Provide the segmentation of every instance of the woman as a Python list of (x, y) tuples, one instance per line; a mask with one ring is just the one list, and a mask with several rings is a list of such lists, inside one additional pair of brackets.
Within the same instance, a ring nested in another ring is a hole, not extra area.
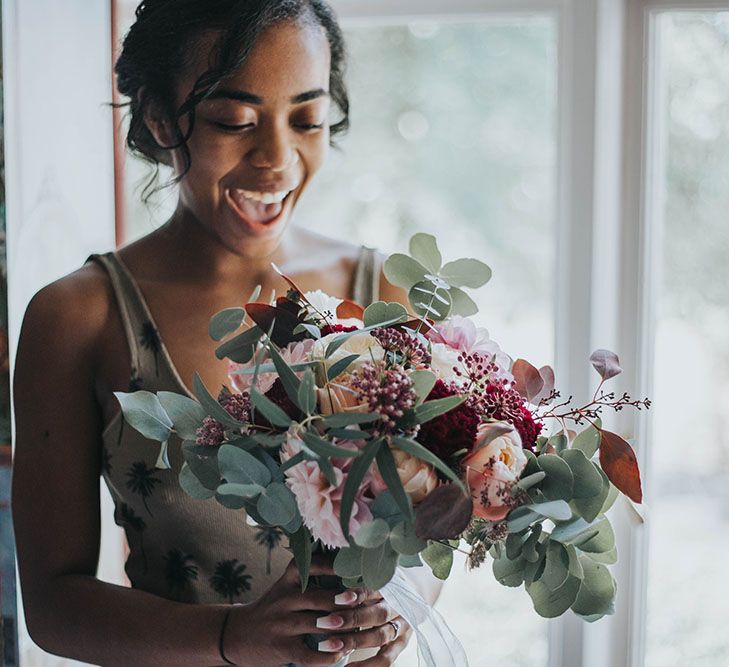
[[(300, 592), (289, 556), (278, 535), (244, 524), (238, 512), (187, 497), (176, 482), (181, 460), (179, 447), (170, 446), (172, 470), (156, 470), (154, 445), (123, 425), (113, 392), (140, 389), (187, 392), (196, 369), (210, 389), (228, 383), (227, 366), (214, 358), (215, 343), (206, 336), (208, 318), (222, 308), (241, 303), (259, 283), (265, 295), (287, 286), (270, 268), (273, 261), (306, 290), (320, 288), (334, 295), (372, 301), (379, 276), (372, 254), (289, 226), (293, 209), (326, 157), (331, 135), (346, 129), (348, 105), (343, 79), (344, 50), (341, 33), (328, 7), (320, 0), (150, 0), (141, 4), (116, 67), (119, 90), (130, 99), (129, 146), (154, 164), (173, 165), (180, 191), (178, 208), (166, 225), (116, 252), (92, 256), (82, 268), (39, 291), (29, 305), (22, 328), (15, 377), (17, 440), (13, 488), (18, 559), (28, 627), (32, 638), (47, 651), (98, 664), (240, 665), (333, 664), (354, 648), (373, 647), (379, 652), (361, 665), (391, 665), (412, 631), (375, 592), (357, 591), (336, 596), (328, 590)], [(116, 504), (115, 520), (125, 528), (131, 551), (126, 568), (133, 586), (130, 590), (96, 580), (99, 538), (99, 471), (106, 479)], [(333, 634), (314, 651), (305, 645), (301, 636), (319, 630)], [(402, 301), (402, 295), (383, 280), (380, 298)], [(332, 574), (330, 563), (316, 559), (311, 574)], [(329, 127), (330, 106), (342, 117)]]

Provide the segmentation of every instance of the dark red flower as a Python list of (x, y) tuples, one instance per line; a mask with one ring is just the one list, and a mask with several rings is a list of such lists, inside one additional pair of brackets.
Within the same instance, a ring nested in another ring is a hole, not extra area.
[[(420, 443), (442, 459), (447, 462), (452, 455), (464, 449), (470, 451), (475, 441), (480, 420), (477, 411), (465, 402), (457, 407), (421, 425), (417, 439)], [(457, 391), (438, 379), (426, 400), (432, 400), (457, 395)]]
[(535, 421), (531, 412), (524, 404), (523, 398), (512, 388), (490, 383), (480, 401), (486, 408), (486, 412), (489, 418), (505, 421), (512, 424), (518, 432), (521, 438), (523, 448), (534, 451), (536, 446), (536, 441), (544, 425)]
[(334, 333), (345, 333), (357, 330), (359, 328), (355, 326), (348, 326), (339, 324), (330, 325), (328, 324), (321, 328), (321, 335), (324, 336)]
[[(266, 392), (265, 396), (283, 410), (289, 416), (295, 420), (299, 420), (303, 418), (303, 414), (300, 410), (289, 397), (280, 378), (277, 378), (269, 390)], [(259, 412), (256, 419), (263, 419)]]

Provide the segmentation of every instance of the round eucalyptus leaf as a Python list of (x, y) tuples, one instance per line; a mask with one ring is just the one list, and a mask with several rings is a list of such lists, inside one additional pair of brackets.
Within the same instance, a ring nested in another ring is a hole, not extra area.
[(409, 244), (410, 255), (427, 269), (432, 274), (438, 274), (441, 268), (442, 262), (442, 257), (437, 245), (436, 238), (432, 235), (424, 233), (416, 233), (411, 238)]
[[(600, 444), (600, 431), (592, 425), (591, 425), (578, 433), (572, 444), (572, 448), (578, 450), (582, 451), (586, 458), (590, 459), (598, 449)], [(596, 425), (601, 425), (597, 419)]]
[(246, 484), (256, 484), (267, 487), (271, 479), (271, 473), (267, 467), (251, 454), (237, 447), (230, 445), (222, 445), (218, 452), (218, 463), (221, 475), (227, 482)]
[(200, 481), (194, 474), (188, 465), (184, 463), (181, 468), (179, 475), (179, 482), (182, 489), (190, 496), (197, 499), (206, 499), (215, 495), (215, 491), (209, 489), (202, 485)]
[(371, 522), (362, 524), (354, 537), (355, 544), (365, 548), (372, 548), (379, 547), (388, 538), (390, 531), (389, 523), (381, 518), (376, 518)]
[(561, 499), (566, 500), (571, 499), (572, 495), (573, 481), (573, 474), (567, 462), (555, 454), (542, 454), (536, 458), (541, 469), (546, 473), (547, 477), (540, 485), (540, 489), (546, 498), (550, 500), (554, 500)]
[(571, 469), (573, 476), (573, 487), (572, 498), (586, 498), (599, 496), (603, 489), (603, 479), (600, 473), (600, 468), (586, 458), (585, 454), (582, 451), (574, 449), (568, 449), (561, 452), (561, 456)]
[(382, 301), (378, 301), (371, 304), (365, 309), (363, 317), (364, 325), (369, 327), (394, 320), (406, 321), (409, 317), (406, 308), (401, 304), (394, 302), (389, 303)]
[(114, 392), (114, 394), (119, 401), (124, 418), (131, 426), (145, 437), (149, 439), (161, 442), (168, 440), (172, 431), (173, 424), (156, 395), (148, 391), (141, 390), (132, 393)]
[(511, 560), (505, 557), (494, 559), (492, 568), (494, 576), (502, 585), (510, 587), (517, 587), (524, 583), (524, 568), (526, 561), (520, 557), (515, 560)]
[(334, 569), (336, 574), (344, 578), (356, 578), (362, 576), (362, 559), (363, 549), (356, 546), (351, 546), (340, 549), (334, 559)]
[(232, 307), (220, 311), (211, 317), (209, 324), (209, 336), (217, 342), (240, 327), (246, 317), (246, 313), (245, 309), (238, 307)]
[(415, 556), (428, 546), (426, 542), (417, 537), (414, 523), (403, 521), (394, 526), (390, 535), (390, 542), (393, 548), (400, 554), (406, 556)]
[(450, 315), (459, 315), (465, 317), (473, 316), (479, 312), (478, 304), (464, 291), (457, 287), (450, 287), (448, 291), (452, 303)]
[(546, 552), (546, 560), (544, 572), (540, 580), (551, 590), (554, 591), (564, 584), (569, 574), (569, 564), (570, 562), (566, 547), (562, 544), (553, 540), (549, 540)]
[(603, 553), (615, 548), (615, 536), (609, 520), (606, 516), (594, 526), (599, 532), (584, 542), (574, 543), (582, 552)]
[(386, 540), (380, 546), (370, 549), (364, 549), (362, 555), (362, 575), (365, 586), (371, 590), (378, 590), (391, 580), (395, 572), (398, 560), (398, 555)]
[(488, 282), (491, 278), (492, 272), (489, 266), (479, 260), (468, 258), (462, 258), (445, 264), (440, 271), (439, 276), (454, 287), (464, 287), (477, 288), (482, 286)]
[(295, 516), (298, 510), (295, 498), (292, 492), (283, 483), (275, 482), (267, 486), (258, 498), (257, 508), (264, 521), (270, 525), (283, 526), (287, 525)]
[(239, 496), (248, 499), (256, 498), (265, 488), (257, 484), (224, 483), (217, 488), (217, 493), (221, 495), (230, 495)]
[(562, 586), (555, 590), (551, 590), (545, 583), (542, 576), (542, 578), (533, 582), (527, 587), (527, 591), (531, 597), (535, 611), (541, 616), (545, 618), (554, 618), (560, 616), (566, 612), (576, 600), (580, 587), (580, 580), (575, 577), (568, 577)]
[(593, 560), (581, 554), (580, 558), (584, 573), (579, 592), (572, 606), (573, 612), (586, 615), (611, 613), (617, 589), (616, 583), (606, 566)]
[(407, 255), (399, 253), (396, 253), (387, 258), (383, 265), (383, 271), (385, 276), (390, 283), (401, 288), (408, 290), (417, 283), (423, 280), (428, 271), (421, 263)]

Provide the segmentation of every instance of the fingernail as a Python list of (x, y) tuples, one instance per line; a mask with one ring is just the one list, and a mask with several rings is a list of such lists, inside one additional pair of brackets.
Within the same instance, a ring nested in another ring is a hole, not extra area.
[(334, 638), (329, 639), (325, 640), (318, 643), (318, 650), (324, 652), (335, 652), (339, 651), (343, 648), (344, 644), (342, 640)]
[(335, 629), (340, 627), (344, 624), (344, 620), (341, 616), (334, 614), (324, 616), (317, 618), (316, 624), (317, 628), (326, 629)]
[(356, 602), (358, 595), (353, 591), (346, 591), (336, 595), (334, 599), (335, 604), (342, 605), (352, 604), (352, 603)]

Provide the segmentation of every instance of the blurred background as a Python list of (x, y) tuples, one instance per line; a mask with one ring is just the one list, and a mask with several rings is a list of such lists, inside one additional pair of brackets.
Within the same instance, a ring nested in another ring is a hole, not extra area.
[[(437, 605), (462, 641), (473, 667), (577, 667), (582, 665), (717, 666), (729, 664), (729, 595), (722, 577), (723, 555), (729, 547), (729, 6), (710, 9), (689, 0), (668, 9), (650, 1), (482, 2), (371, 2), (339, 1), (350, 53), (351, 130), (299, 205), (295, 222), (322, 233), (390, 251), (401, 250), (415, 230), (437, 234), (445, 257), (467, 253), (489, 263), (495, 278), (475, 296), (481, 310), (478, 318), (505, 349), (538, 365), (557, 363), (571, 385), (582, 344), (602, 343), (598, 295), (604, 295), (618, 322), (610, 342), (625, 342), (627, 361), (635, 366), (625, 390), (654, 399), (650, 415), (619, 424), (627, 436), (637, 436), (646, 497), (641, 508), (616, 507), (621, 565), (615, 566), (620, 602), (615, 616), (585, 630), (571, 620), (547, 621), (535, 615), (525, 590), (502, 588), (487, 571), (468, 573), (459, 561)], [(3, 1), (5, 105), (18, 125), (7, 124), (8, 244), (4, 275), (8, 275), (10, 358), (24, 306), (38, 288), (80, 265), (87, 255), (138, 238), (166, 220), (175, 204), (175, 189), (163, 189), (146, 205), (140, 200), (149, 167), (123, 153), (123, 119), (112, 120), (110, 70), (116, 48), (132, 20), (136, 2), (68, 3), (85, 10), (33, 8)], [(17, 611), (8, 505), (9, 430), (0, 449), (3, 638), (6, 665), (67, 665), (73, 662), (44, 654), (26, 637)], [(112, 520), (107, 496), (100, 578), (123, 583), (124, 540)], [(84, 93), (54, 86), (32, 58), (49, 43), (58, 43), (59, 73), (71, 68)], [(96, 37), (80, 44), (52, 38), (59, 29)], [(413, 647), (397, 664), (417, 665)], [(90, 114), (87, 126), (79, 126), (78, 112)], [(35, 74), (46, 83), (37, 87), (26, 76)], [(89, 63), (90, 51), (107, 58)], [(587, 275), (589, 292), (579, 292)], [(74, 107), (52, 113), (54, 105)]]

